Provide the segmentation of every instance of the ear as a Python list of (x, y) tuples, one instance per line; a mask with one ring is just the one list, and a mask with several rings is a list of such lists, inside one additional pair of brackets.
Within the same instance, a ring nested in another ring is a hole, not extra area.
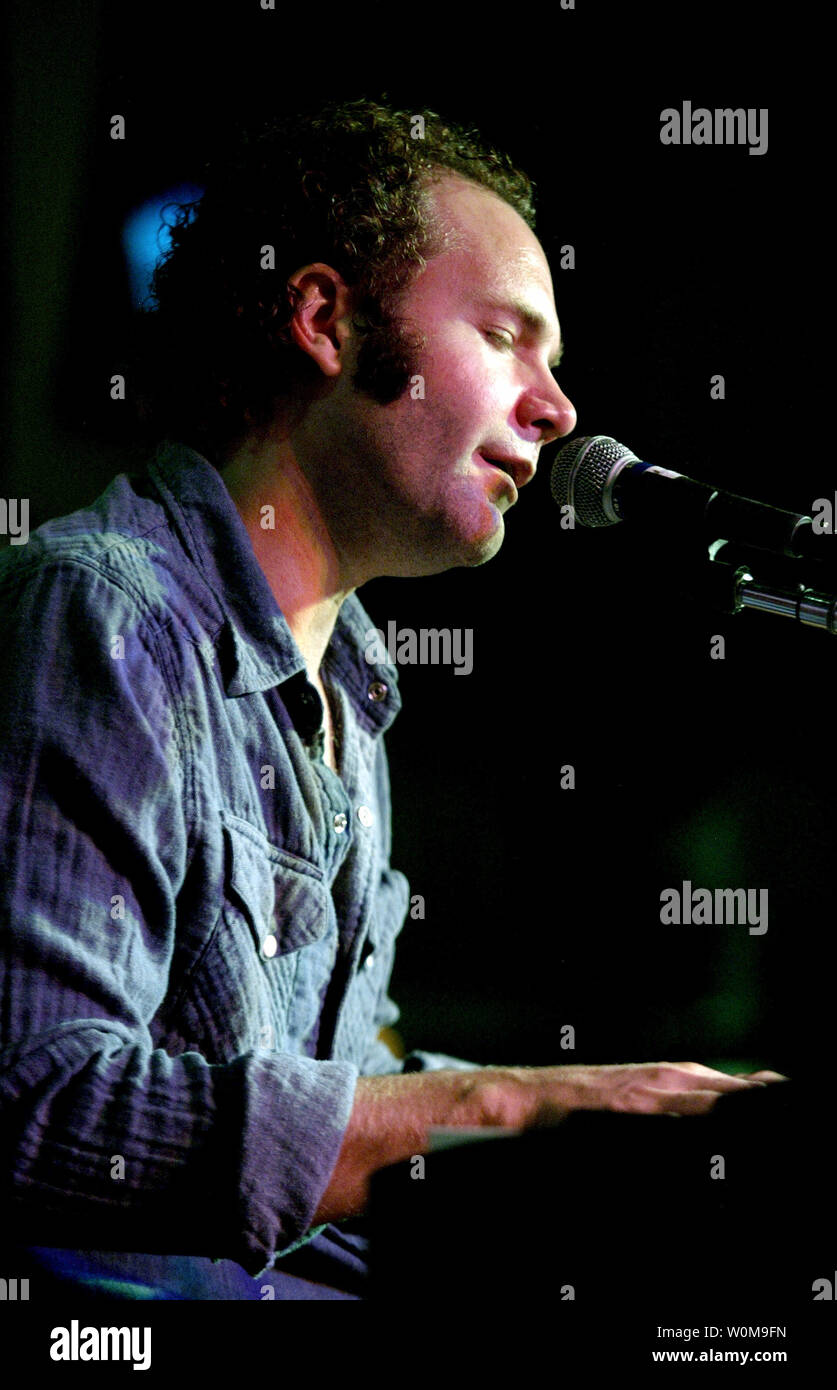
[(340, 275), (332, 268), (322, 263), (314, 263), (298, 269), (288, 280), (288, 287), (293, 286), (299, 293), (297, 304), (289, 325), (291, 335), (297, 346), (314, 360), (326, 376), (338, 376), (342, 368), (342, 347), (350, 335), (351, 293)]

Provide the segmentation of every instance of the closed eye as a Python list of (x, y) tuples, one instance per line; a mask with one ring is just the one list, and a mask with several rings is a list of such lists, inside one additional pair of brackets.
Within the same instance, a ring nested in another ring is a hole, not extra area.
[(514, 346), (514, 338), (509, 330), (499, 329), (487, 329), (485, 331), (488, 338), (498, 343), (503, 347), (510, 348)]

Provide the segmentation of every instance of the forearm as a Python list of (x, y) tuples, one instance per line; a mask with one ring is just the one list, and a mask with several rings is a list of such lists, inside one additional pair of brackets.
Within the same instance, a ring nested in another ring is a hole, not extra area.
[(508, 1069), (483, 1068), (472, 1072), (442, 1071), (390, 1076), (362, 1077), (358, 1079), (351, 1117), (334, 1171), (314, 1217), (315, 1224), (358, 1215), (365, 1209), (371, 1175), (380, 1168), (427, 1152), (429, 1128), (436, 1126), (515, 1126), (524, 1124), (525, 1113), (514, 1088), (507, 1086)]

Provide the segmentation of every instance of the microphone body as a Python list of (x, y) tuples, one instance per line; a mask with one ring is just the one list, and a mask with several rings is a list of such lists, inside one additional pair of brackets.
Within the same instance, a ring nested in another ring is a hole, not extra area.
[(609, 526), (624, 520), (654, 529), (661, 537), (697, 536), (709, 544), (721, 539), (787, 556), (822, 561), (827, 558), (810, 516), (790, 512), (727, 492), (641, 460), (630, 450), (606, 435), (571, 440), (557, 455), (551, 473), (552, 496), (560, 506), (570, 505), (579, 523), (587, 527)]

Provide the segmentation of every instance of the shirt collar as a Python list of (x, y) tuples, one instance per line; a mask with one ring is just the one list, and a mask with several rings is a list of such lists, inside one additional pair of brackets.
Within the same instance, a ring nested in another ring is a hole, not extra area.
[[(253, 550), (248, 532), (219, 471), (202, 454), (178, 442), (166, 441), (158, 447), (148, 465), (148, 473), (160, 493), (185, 553), (198, 570), (211, 595), (216, 616), (227, 640), (216, 639), (219, 668), (227, 695), (237, 696), (270, 689), (305, 669), (305, 662)], [(389, 662), (366, 663), (365, 653), (373, 623), (354, 592), (342, 603), (325, 659), (338, 674), (369, 726), (379, 731), (388, 726), (400, 707), (397, 669)], [(368, 696), (374, 682), (384, 683), (388, 692), (386, 700)]]

